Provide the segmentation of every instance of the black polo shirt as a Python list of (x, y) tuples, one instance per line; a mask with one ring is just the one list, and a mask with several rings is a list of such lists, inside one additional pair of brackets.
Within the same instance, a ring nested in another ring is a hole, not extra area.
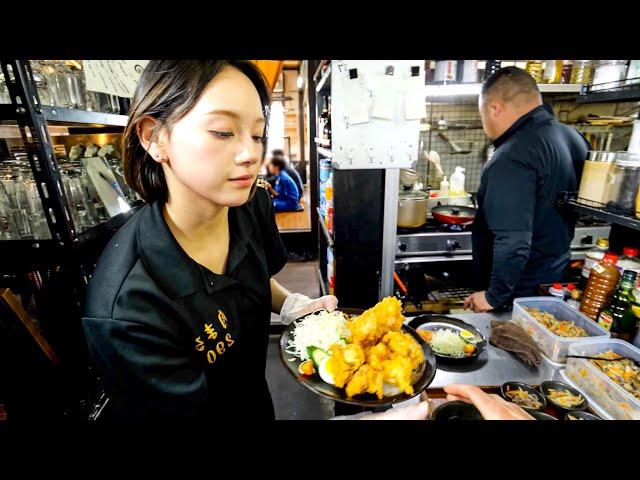
[[(148, 204), (120, 229), (103, 252), (89, 285), (83, 325), (90, 353), (110, 399), (105, 417), (123, 420), (172, 419), (272, 419), (274, 415), (265, 375), (271, 304), (270, 277), (282, 269), (287, 257), (275, 221), (272, 203), (265, 189), (258, 188), (252, 200), (241, 206), (229, 209), (230, 236), (228, 265), (225, 276), (213, 273), (190, 258), (178, 244), (164, 220), (160, 203)], [(211, 238), (213, 249), (217, 240)]]
[(578, 179), (588, 152), (588, 143), (577, 131), (559, 122), (542, 105), (521, 116), (503, 135), (493, 142), (496, 149), (492, 158), (484, 167), (477, 196), (479, 208), (473, 224), (473, 255), (476, 277), (476, 287), (487, 291), (487, 300), (494, 308), (506, 306), (516, 297), (537, 295), (539, 284), (561, 281), (570, 258), (570, 245), (574, 232), (574, 217), (556, 208), (558, 196), (564, 191), (577, 191)]

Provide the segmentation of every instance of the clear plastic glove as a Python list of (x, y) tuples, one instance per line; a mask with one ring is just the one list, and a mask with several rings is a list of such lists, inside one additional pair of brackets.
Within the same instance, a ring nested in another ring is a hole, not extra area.
[(392, 408), (380, 413), (373, 413), (361, 416), (359, 420), (424, 420), (428, 418), (430, 410), (430, 403), (426, 401), (419, 402), (421, 403), (398, 408)]
[(418, 397), (414, 397), (413, 399), (393, 405), (386, 411), (377, 413), (363, 412), (352, 415), (339, 416), (331, 419), (334, 420), (424, 420), (428, 418), (431, 410), (431, 404), (425, 391)]
[(330, 295), (323, 296), (316, 299), (312, 299), (304, 295), (297, 293), (291, 293), (286, 299), (282, 307), (280, 314), (281, 321), (285, 324), (289, 324), (303, 316), (318, 310), (326, 309), (328, 311), (336, 310), (338, 303), (337, 297)]

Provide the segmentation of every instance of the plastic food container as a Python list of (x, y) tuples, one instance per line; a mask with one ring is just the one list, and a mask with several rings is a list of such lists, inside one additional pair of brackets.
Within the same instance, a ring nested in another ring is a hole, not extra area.
[[(610, 333), (582, 313), (572, 308), (560, 298), (544, 297), (525, 297), (514, 299), (512, 321), (519, 324), (531, 337), (536, 343), (544, 354), (553, 362), (560, 363), (565, 363), (570, 344), (594, 337), (605, 339), (610, 339)], [(566, 320), (573, 321), (577, 326), (582, 328), (588, 333), (590, 337), (562, 337), (553, 333), (524, 310), (524, 307), (535, 308), (553, 315), (559, 320)]]
[[(598, 403), (600, 407), (617, 420), (640, 420), (640, 400), (635, 397), (611, 379), (588, 360), (572, 358), (568, 358), (566, 374), (577, 386)], [(640, 349), (620, 339), (590, 339), (575, 343), (570, 346), (569, 353), (573, 355), (581, 355), (592, 356), (610, 350), (618, 354), (640, 362)]]

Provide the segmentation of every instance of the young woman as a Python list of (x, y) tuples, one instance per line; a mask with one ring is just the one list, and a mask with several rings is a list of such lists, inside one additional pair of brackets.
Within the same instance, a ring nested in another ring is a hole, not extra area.
[[(263, 158), (270, 96), (262, 75), (250, 62), (205, 60), (201, 61), (151, 61), (139, 79), (124, 137), (124, 169), (127, 181), (148, 203), (118, 231), (102, 254), (89, 285), (83, 324), (89, 350), (110, 399), (103, 416), (116, 421), (147, 420), (196, 420), (221, 421), (275, 418), (265, 376), (270, 312), (278, 313), (285, 324), (319, 308), (335, 309), (338, 301), (333, 295), (314, 299), (288, 291), (272, 278), (286, 263), (286, 254), (275, 223), (272, 203), (266, 191), (255, 184)], [(428, 403), (421, 403), (361, 417), (375, 419), (424, 419), (428, 413)], [(478, 398), (461, 389), (448, 392), (469, 402)]]
[(319, 308), (336, 309), (337, 299), (330, 295), (313, 300), (299, 294), (292, 294), (272, 278), (286, 263), (286, 254), (275, 224), (271, 199), (264, 189), (256, 187), (257, 174), (263, 160), (269, 107), (269, 91), (260, 72), (250, 62), (205, 60), (201, 61), (151, 61), (142, 74), (133, 99), (123, 141), (124, 169), (127, 181), (148, 203), (118, 231), (103, 253), (90, 283), (83, 325), (90, 353), (110, 398), (104, 416), (117, 419), (186, 418), (273, 418), (274, 413), (265, 377), (270, 312), (279, 313), (285, 323)]

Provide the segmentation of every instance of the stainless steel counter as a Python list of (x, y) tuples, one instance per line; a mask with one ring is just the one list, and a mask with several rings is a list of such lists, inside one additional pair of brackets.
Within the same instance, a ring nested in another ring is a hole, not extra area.
[[(448, 384), (457, 383), (471, 384), (483, 387), (499, 386), (508, 381), (520, 381), (535, 385), (547, 380), (560, 380), (559, 372), (564, 365), (551, 363), (543, 357), (543, 362), (537, 367), (530, 367), (520, 360), (516, 355), (495, 347), (489, 343), (484, 351), (473, 363), (458, 365), (438, 362), (436, 375), (428, 390), (441, 389)], [(461, 314), (452, 314), (447, 316), (458, 318), (475, 326), (489, 339), (491, 332), (490, 324), (492, 320), (509, 320), (512, 312), (505, 313)], [(407, 322), (411, 320), (416, 317), (407, 317)]]

